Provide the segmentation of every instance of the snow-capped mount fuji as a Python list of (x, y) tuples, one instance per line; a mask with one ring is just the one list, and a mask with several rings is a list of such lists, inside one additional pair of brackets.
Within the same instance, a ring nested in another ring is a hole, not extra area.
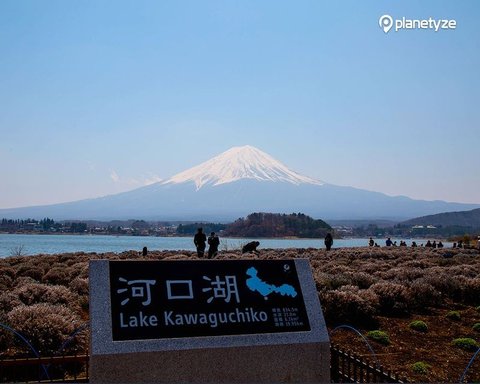
[(313, 217), (327, 220), (332, 219), (388, 219), (401, 221), (416, 217), (445, 212), (470, 210), (480, 208), (480, 204), (468, 204), (415, 200), (402, 196), (391, 197), (381, 193), (328, 184), (293, 171), (269, 155), (251, 146), (233, 147), (217, 156), (199, 165), (179, 173), (167, 180), (127, 192), (98, 198), (53, 205), (0, 210), (0, 218), (40, 218), (48, 217), (58, 220), (81, 220), (94, 219), (101, 220), (124, 219), (207, 221), (230, 221), (254, 212), (288, 213), (301, 212)]
[(318, 180), (302, 175), (291, 170), (280, 162), (264, 152), (250, 145), (239, 147), (234, 147), (207, 161), (180, 173), (161, 183), (164, 184), (176, 184), (192, 182), (196, 185), (197, 190), (208, 185), (214, 186), (237, 181), (243, 179), (251, 179), (259, 181), (280, 182), (285, 182), (297, 185), (304, 183), (309, 184), (320, 185), (325, 184)]

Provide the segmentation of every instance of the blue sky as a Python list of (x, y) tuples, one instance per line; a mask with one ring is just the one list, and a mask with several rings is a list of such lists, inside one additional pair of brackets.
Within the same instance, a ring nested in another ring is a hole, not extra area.
[[(296, 171), (327, 182), (420, 199), (480, 203), (480, 107), (480, 5), (479, 1), (319, 1), (45, 1), (1, 0), (0, 5), (0, 208), (63, 202), (121, 192), (158, 180), (167, 178), (235, 146), (249, 144), (260, 148)], [(456, 30), (406, 30), (385, 34), (377, 23), (382, 14), (415, 19), (456, 19)]]

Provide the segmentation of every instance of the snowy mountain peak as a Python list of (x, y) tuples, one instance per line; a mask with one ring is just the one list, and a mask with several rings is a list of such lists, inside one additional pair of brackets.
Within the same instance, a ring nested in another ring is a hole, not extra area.
[(305, 183), (319, 185), (323, 184), (321, 181), (299, 174), (289, 169), (284, 165), (266, 153), (250, 145), (234, 147), (207, 161), (199, 165), (177, 174), (161, 184), (193, 182), (195, 183), (197, 190), (206, 185), (218, 185), (233, 182), (242, 179), (253, 179), (261, 181), (265, 181), (286, 182), (294, 184), (301, 184)]

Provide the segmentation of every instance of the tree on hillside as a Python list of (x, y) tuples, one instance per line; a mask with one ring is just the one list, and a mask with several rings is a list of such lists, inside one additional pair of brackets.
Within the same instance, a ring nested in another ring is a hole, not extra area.
[(217, 233), (224, 230), (228, 225), (219, 223), (195, 223), (191, 224), (179, 224), (175, 232), (179, 235), (194, 235), (199, 227), (203, 228), (203, 232), (207, 234), (211, 232), (215, 232)]
[(257, 212), (249, 215), (245, 218), (241, 218), (228, 225), (225, 231), (225, 235), (244, 237), (285, 237), (290, 236), (294, 237), (313, 238), (324, 237), (332, 228), (327, 223), (322, 220), (316, 220), (302, 213), (280, 214)]

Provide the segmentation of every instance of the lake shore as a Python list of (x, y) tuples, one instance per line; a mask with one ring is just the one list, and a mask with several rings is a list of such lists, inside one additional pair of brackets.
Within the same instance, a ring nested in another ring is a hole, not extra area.
[[(192, 237), (163, 237), (119, 236), (96, 235), (92, 236), (78, 235), (54, 235), (0, 234), (0, 258), (15, 255), (56, 254), (74, 252), (101, 253), (112, 252), (119, 253), (129, 250), (141, 251), (145, 246), (149, 251), (171, 250), (181, 250), (194, 251), (195, 248)], [(272, 239), (260, 238), (230, 238), (220, 237), (220, 243), (219, 250), (224, 251), (241, 250), (242, 246), (251, 241), (260, 241), (260, 249), (314, 248), (319, 249), (325, 249), (324, 239), (308, 239), (276, 238)], [(334, 239), (333, 248), (363, 247), (368, 245), (369, 238), (347, 238), (343, 239)], [(401, 239), (391, 238), (399, 244), (401, 240), (405, 240), (409, 247), (414, 240), (419, 246), (426, 243), (426, 239)], [(385, 246), (385, 238), (374, 238), (379, 245)], [(449, 248), (453, 244), (445, 242), (445, 247)]]
[[(101, 232), (97, 233), (79, 233), (59, 232), (37, 231), (0, 231), (0, 235), (30, 235), (47, 236), (51, 235), (66, 236), (100, 236), (121, 237), (168, 238), (193, 238), (194, 234), (188, 235), (177, 234), (165, 235), (141, 234), (130, 234), (120, 233), (122, 234), (105, 233)], [(249, 237), (253, 239), (268, 239), (273, 240), (277, 239), (282, 240), (319, 240), (323, 241), (323, 238), (315, 237), (280, 236), (275, 237)], [(334, 240), (357, 239), (365, 239), (365, 236), (335, 236)], [(444, 242), (448, 242), (447, 238), (439, 236), (430, 236), (429, 239)], [(419, 237), (413, 237), (411, 236), (407, 237), (395, 237), (396, 239), (411, 240), (419, 239)], [(242, 240), (244, 237), (229, 235), (228, 238)], [(372, 237), (375, 239), (383, 241), (388, 237)], [(427, 238), (421, 238), (422, 240)]]

